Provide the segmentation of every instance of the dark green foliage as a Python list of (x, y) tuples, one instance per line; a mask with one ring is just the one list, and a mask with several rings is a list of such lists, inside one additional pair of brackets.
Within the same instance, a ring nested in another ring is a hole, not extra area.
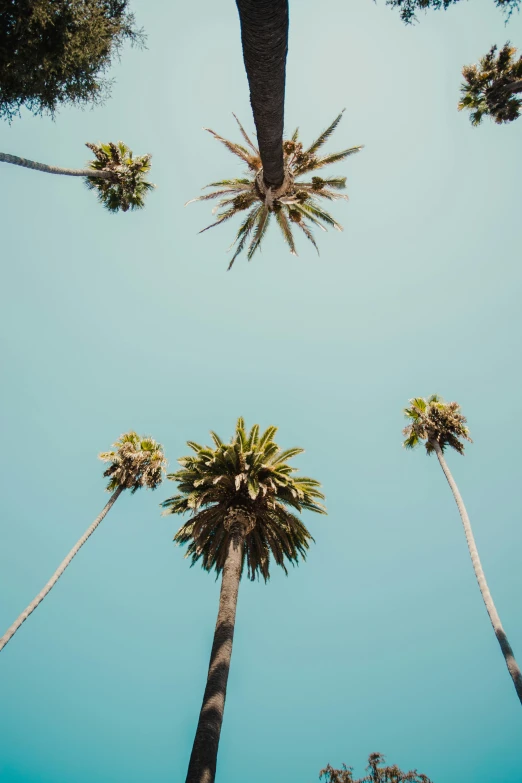
[[(458, 0), (386, 0), (386, 4), (398, 9), (402, 20), (409, 25), (418, 19), (416, 15), (418, 11), (437, 10), (441, 9), (446, 10), (451, 6), (460, 1)], [(510, 17), (514, 10), (518, 10), (520, 5), (520, 0), (494, 0), (496, 7), (500, 9)]]
[(223, 524), (230, 509), (238, 509), (255, 522), (252, 529), (247, 533), (243, 550), (243, 566), (247, 564), (249, 577), (253, 579), (261, 574), (265, 581), (269, 578), (270, 555), (286, 571), (285, 559), (294, 565), (301, 557), (305, 559), (311, 535), (301, 521), (292, 511), (310, 510), (322, 514), (327, 513), (319, 500), (324, 498), (318, 481), (310, 478), (291, 475), (296, 471), (287, 461), (303, 451), (299, 447), (281, 451), (273, 439), (277, 431), (277, 427), (270, 427), (261, 435), (257, 424), (247, 434), (241, 417), (237, 423), (235, 433), (230, 443), (225, 443), (211, 431), (214, 447), (205, 447), (193, 442), (187, 442), (195, 454), (178, 460), (182, 468), (167, 477), (177, 482), (179, 494), (163, 502), (166, 513), (191, 514), (190, 518), (180, 529), (173, 540), (180, 544), (188, 544), (186, 557), (191, 557), (193, 565), (200, 560), (206, 570), (215, 569), (218, 575), (223, 568), (229, 548), (231, 532)]
[(142, 30), (136, 29), (133, 15), (129, 12), (127, 0), (0, 0), (0, 118), (13, 119), (23, 106), (35, 114), (49, 113), (53, 116), (60, 104), (83, 104), (100, 102), (108, 95), (110, 81), (103, 77), (126, 40), (143, 45), (144, 37)]
[(459, 439), (464, 439), (472, 443), (466, 423), (466, 419), (462, 414), (458, 402), (452, 402), (446, 403), (439, 395), (433, 395), (428, 398), (411, 398), (410, 406), (404, 409), (404, 414), (411, 422), (403, 429), (403, 434), (406, 438), (402, 445), (406, 448), (414, 448), (424, 441), (428, 455), (434, 451), (434, 444), (437, 442), (443, 452), (448, 445), (460, 454), (464, 454), (464, 445)]
[(143, 208), (146, 195), (155, 187), (144, 178), (150, 170), (151, 155), (145, 155), (134, 158), (132, 152), (121, 140), (117, 144), (112, 143), (95, 145), (90, 143), (85, 144), (96, 156), (94, 160), (89, 162), (89, 167), (98, 171), (106, 171), (111, 173), (111, 177), (106, 179), (95, 177), (85, 179), (88, 188), (97, 192), (99, 202), (111, 212), (134, 210)]
[(522, 92), (522, 56), (516, 59), (517, 49), (508, 42), (497, 52), (497, 47), (493, 45), (488, 54), (481, 58), (478, 65), (464, 66), (462, 73), (465, 80), (461, 87), (461, 99), (458, 105), (459, 110), (467, 109), (471, 112), (470, 119), (474, 126), (479, 125), (484, 116), (489, 116), (498, 124), (510, 122), (518, 118), (522, 108), (522, 99), (516, 95)]
[(431, 783), (430, 779), (423, 774), (419, 774), (416, 770), (404, 772), (396, 765), (390, 766), (382, 766), (385, 760), (384, 756), (378, 753), (372, 753), (368, 759), (367, 774), (364, 778), (354, 779), (353, 774), (353, 768), (343, 765), (342, 769), (335, 769), (328, 765), (325, 769), (321, 770), (319, 777), (325, 780), (325, 783)]

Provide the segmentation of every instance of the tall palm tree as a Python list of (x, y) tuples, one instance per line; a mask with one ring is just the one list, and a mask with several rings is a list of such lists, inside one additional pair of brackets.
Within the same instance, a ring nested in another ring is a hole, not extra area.
[(382, 766), (385, 761), (385, 757), (379, 753), (373, 753), (369, 755), (367, 769), (366, 770), (368, 774), (362, 778), (355, 780), (353, 776), (353, 767), (347, 767), (344, 763), (341, 769), (335, 769), (329, 765), (319, 773), (319, 779), (325, 778), (325, 783), (431, 783), (430, 779), (416, 770), (412, 770), (405, 772), (396, 765), (388, 766)]
[(62, 562), (51, 578), (35, 598), (19, 616), (0, 639), (0, 651), (3, 649), (23, 623), (49, 593), (81, 548), (93, 533), (124, 490), (129, 489), (133, 495), (140, 487), (155, 489), (161, 482), (166, 469), (166, 461), (162, 446), (150, 437), (138, 436), (133, 430), (122, 435), (113, 446), (113, 450), (99, 454), (99, 458), (110, 464), (103, 475), (109, 478), (107, 489), (112, 495), (102, 511)]
[(96, 191), (100, 203), (110, 212), (125, 211), (143, 208), (146, 194), (156, 186), (145, 179), (151, 167), (151, 154), (133, 158), (133, 152), (121, 140), (115, 144), (111, 142), (107, 144), (95, 144), (87, 143), (86, 145), (96, 157), (88, 163), (88, 169), (69, 169), (52, 166), (5, 153), (0, 153), (0, 161), (47, 173), (85, 178), (86, 185), (90, 189)]
[(266, 187), (276, 190), (283, 184), (285, 173), (283, 158), (283, 142), (285, 79), (289, 21), (288, 0), (236, 0), (240, 20), (243, 55), (250, 91), (250, 96), (262, 164), (262, 178)]
[(293, 565), (305, 556), (312, 536), (295, 513), (304, 509), (324, 514), (319, 482), (311, 478), (294, 476), (295, 469), (287, 461), (303, 451), (299, 447), (281, 451), (274, 439), (277, 427), (270, 427), (261, 435), (257, 424), (247, 434), (243, 419), (239, 418), (231, 443), (225, 443), (211, 431), (214, 447), (205, 447), (193, 442), (187, 444), (196, 454), (179, 459), (181, 469), (167, 477), (178, 482), (178, 494), (164, 502), (165, 513), (183, 514), (187, 512), (191, 515), (176, 534), (174, 540), (180, 544), (188, 544), (186, 557), (191, 557), (192, 565), (200, 561), (205, 570), (222, 574), (219, 607), (205, 691), (186, 779), (187, 783), (214, 783), (219, 741), (223, 717), (234, 632), (237, 600), (240, 579), (245, 567), (251, 580), (261, 575), (266, 582), (269, 578), (270, 557), (287, 573), (285, 559)]
[(403, 444), (405, 448), (414, 448), (424, 440), (427, 454), (435, 452), (452, 492), (460, 514), (476, 578), (492, 625), (520, 701), (522, 704), (522, 675), (502, 625), (487, 584), (479, 556), (468, 515), (459, 491), (444, 457), (444, 449), (449, 446), (460, 454), (464, 453), (463, 439), (471, 442), (465, 418), (462, 414), (459, 404), (455, 402), (446, 403), (438, 394), (427, 398), (411, 398), (409, 407), (404, 409), (404, 414), (411, 422), (402, 430), (406, 438)]
[(507, 42), (497, 54), (497, 47), (493, 46), (485, 56), (480, 59), (479, 64), (465, 66), (462, 71), (465, 81), (461, 86), (461, 99), (458, 105), (459, 111), (465, 109), (469, 110), (471, 123), (475, 126), (479, 125), (484, 116), (489, 116), (498, 124), (510, 122), (518, 118), (522, 109), (522, 99), (516, 96), (522, 92), (522, 56), (516, 59), (517, 49)]
[(309, 147), (305, 148), (298, 138), (298, 128), (284, 144), (284, 183), (278, 188), (266, 187), (263, 177), (264, 169), (260, 151), (253, 143), (238, 120), (239, 129), (248, 147), (229, 141), (208, 128), (211, 134), (247, 165), (246, 177), (214, 182), (205, 187), (217, 187), (215, 191), (191, 200), (186, 203), (219, 198), (215, 211), (221, 210), (216, 221), (201, 231), (217, 226), (241, 212), (248, 211), (235, 238), (236, 249), (228, 268), (232, 267), (235, 260), (249, 242), (247, 256), (249, 261), (260, 246), (273, 214), (292, 254), (297, 255), (291, 225), (299, 228), (319, 252), (311, 229), (314, 225), (326, 231), (325, 224), (341, 231), (343, 227), (321, 206), (320, 200), (348, 199), (346, 195), (338, 192), (346, 187), (346, 177), (322, 178), (316, 175), (307, 181), (298, 180), (301, 176), (341, 161), (363, 148), (358, 146), (325, 155), (318, 155), (319, 151), (336, 129), (342, 117), (342, 111), (329, 126)]

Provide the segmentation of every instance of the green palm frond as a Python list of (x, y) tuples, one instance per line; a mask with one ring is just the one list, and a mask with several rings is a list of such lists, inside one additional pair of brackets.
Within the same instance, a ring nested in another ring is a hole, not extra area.
[(146, 195), (156, 186), (146, 180), (146, 176), (149, 172), (151, 167), (151, 155), (133, 157), (133, 153), (121, 140), (118, 143), (98, 144), (87, 143), (86, 146), (94, 153), (95, 159), (88, 162), (88, 167), (95, 171), (102, 171), (110, 173), (110, 178), (87, 177), (85, 181), (88, 188), (96, 192), (100, 203), (110, 212), (126, 211), (144, 208)]
[(464, 454), (464, 445), (462, 439), (472, 442), (466, 424), (466, 418), (462, 415), (460, 407), (455, 401), (447, 403), (438, 395), (432, 395), (428, 398), (412, 398), (409, 402), (409, 406), (404, 409), (404, 415), (410, 422), (403, 430), (404, 439), (403, 446), (408, 449), (412, 449), (425, 442), (426, 451), (430, 455), (434, 450), (434, 444), (438, 443), (442, 451), (448, 446), (453, 447), (459, 454)]
[(337, 127), (342, 117), (342, 111), (306, 151), (298, 140), (298, 128), (291, 138), (283, 142), (285, 181), (277, 191), (268, 190), (263, 182), (261, 161), (256, 147), (235, 115), (240, 132), (247, 147), (230, 141), (209, 129), (210, 133), (246, 164), (249, 170), (249, 176), (241, 179), (225, 179), (205, 186), (217, 190), (190, 200), (186, 203), (219, 199), (213, 212), (218, 212), (218, 219), (205, 228), (200, 233), (218, 225), (248, 209), (248, 214), (241, 224), (233, 244), (234, 252), (228, 268), (232, 267), (236, 259), (245, 249), (249, 261), (259, 248), (267, 230), (272, 213), (275, 213), (276, 221), (291, 253), (297, 255), (292, 224), (296, 224), (319, 252), (311, 227), (316, 225), (325, 231), (327, 225), (342, 231), (341, 225), (320, 206), (321, 201), (347, 200), (347, 195), (337, 192), (346, 188), (346, 177), (322, 178), (314, 175), (309, 182), (296, 179), (303, 174), (343, 160), (361, 149), (359, 146), (321, 157), (316, 156), (317, 150), (327, 142)]
[(296, 471), (287, 461), (300, 453), (301, 449), (280, 450), (274, 439), (277, 429), (271, 426), (261, 435), (258, 424), (246, 431), (244, 420), (240, 418), (237, 422), (233, 438), (226, 444), (215, 433), (211, 433), (214, 447), (205, 447), (189, 443), (195, 454), (179, 460), (181, 469), (167, 477), (177, 483), (177, 493), (162, 504), (166, 514), (190, 514), (190, 518), (179, 529), (174, 539), (178, 543), (187, 545), (186, 557), (191, 558), (192, 565), (198, 562), (207, 570), (222, 571), (231, 535), (223, 523), (231, 509), (240, 509), (254, 520), (252, 528), (245, 534), (243, 562), (251, 579), (261, 576), (266, 580), (270, 577), (270, 559), (287, 571), (286, 563), (296, 564), (306, 556), (312, 536), (295, 513), (306, 510), (325, 515), (319, 481), (294, 475)]
[(121, 437), (114, 443), (111, 451), (99, 453), (99, 457), (102, 461), (111, 463), (103, 475), (110, 479), (106, 489), (111, 492), (118, 488), (131, 489), (132, 494), (142, 487), (154, 489), (162, 482), (166, 470), (167, 462), (161, 445), (148, 436), (139, 436), (135, 431), (130, 431), (120, 436)]

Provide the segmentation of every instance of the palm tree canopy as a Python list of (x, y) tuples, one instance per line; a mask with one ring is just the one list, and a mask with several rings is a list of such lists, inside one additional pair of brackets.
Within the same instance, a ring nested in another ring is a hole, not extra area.
[(342, 117), (342, 111), (326, 130), (306, 149), (300, 141), (297, 129), (291, 138), (283, 142), (285, 178), (281, 187), (275, 190), (266, 187), (263, 180), (263, 171), (259, 151), (235, 117), (246, 146), (225, 139), (210, 129), (206, 129), (231, 152), (242, 160), (248, 169), (244, 177), (214, 182), (205, 187), (218, 189), (186, 203), (219, 198), (213, 211), (218, 213), (217, 220), (202, 231), (218, 225), (242, 212), (247, 212), (234, 241), (236, 248), (229, 265), (229, 269), (248, 243), (247, 256), (249, 261), (259, 247), (273, 215), (292, 254), (297, 255), (291, 226), (299, 228), (319, 252), (311, 229), (314, 225), (326, 231), (326, 225), (342, 231), (342, 226), (322, 207), (321, 200), (333, 201), (339, 199), (347, 199), (346, 195), (340, 193), (346, 186), (346, 178), (336, 177), (324, 178), (315, 175), (308, 181), (297, 180), (300, 176), (318, 171), (328, 165), (339, 162), (363, 148), (358, 146), (325, 155), (319, 155), (318, 151), (334, 132)]
[(134, 210), (143, 208), (145, 197), (155, 186), (145, 179), (151, 167), (151, 155), (147, 154), (143, 156), (133, 157), (133, 153), (123, 142), (119, 141), (115, 144), (111, 142), (107, 144), (95, 144), (87, 143), (86, 146), (95, 154), (95, 159), (88, 162), (88, 167), (96, 171), (105, 171), (111, 173), (111, 177), (105, 179), (94, 177), (86, 179), (88, 188), (96, 191), (101, 204), (111, 212)]
[(458, 105), (459, 110), (467, 109), (471, 112), (470, 119), (474, 126), (479, 125), (484, 116), (489, 116), (498, 124), (510, 122), (518, 118), (522, 109), (522, 100), (514, 94), (522, 92), (522, 56), (516, 59), (517, 49), (507, 42), (497, 54), (497, 47), (493, 46), (487, 54), (479, 60), (479, 65), (475, 64), (464, 67), (462, 73), (465, 80), (461, 86), (461, 99)]
[(253, 579), (261, 574), (265, 581), (269, 579), (270, 553), (287, 574), (285, 559), (292, 564), (297, 563), (300, 555), (304, 560), (312, 536), (293, 511), (300, 512), (305, 509), (322, 514), (326, 513), (324, 506), (318, 501), (324, 499), (319, 482), (311, 478), (293, 475), (296, 471), (287, 461), (304, 451), (298, 447), (282, 451), (273, 439), (278, 428), (271, 426), (261, 435), (257, 424), (247, 433), (243, 419), (239, 417), (234, 435), (229, 443), (225, 443), (212, 431), (213, 447), (187, 442), (195, 454), (179, 459), (181, 469), (167, 477), (177, 482), (179, 493), (162, 504), (167, 513), (182, 514), (191, 513), (190, 519), (181, 526), (174, 539), (179, 544), (188, 544), (186, 556), (192, 558), (192, 566), (201, 559), (203, 568), (209, 571), (214, 568), (219, 575), (224, 566), (232, 533), (224, 523), (231, 510), (236, 509), (250, 518), (253, 524), (246, 536), (243, 551), (243, 569), (247, 563), (249, 579)]
[(103, 475), (110, 479), (106, 490), (111, 492), (119, 488), (130, 489), (133, 494), (141, 487), (156, 489), (162, 481), (166, 470), (167, 462), (163, 451), (163, 447), (152, 438), (147, 436), (140, 436), (133, 430), (122, 435), (113, 445), (113, 450), (100, 453), (99, 457), (102, 461), (111, 463)]
[(439, 395), (433, 395), (428, 398), (412, 398), (409, 402), (409, 407), (404, 408), (404, 415), (408, 418), (410, 423), (403, 429), (404, 441), (402, 445), (406, 448), (415, 448), (424, 440), (427, 453), (431, 454), (435, 449), (433, 445), (437, 442), (443, 452), (448, 445), (460, 454), (464, 454), (464, 445), (460, 439), (472, 442), (466, 423), (466, 419), (461, 412), (460, 405), (456, 402), (446, 403)]
[(397, 765), (389, 766), (381, 766), (385, 763), (385, 758), (382, 754), (376, 753), (371, 753), (368, 759), (368, 765), (366, 769), (368, 773), (365, 777), (355, 780), (353, 776), (353, 768), (347, 766), (343, 764), (342, 769), (335, 769), (328, 765), (325, 769), (321, 770), (319, 777), (325, 779), (325, 783), (431, 783), (428, 777), (414, 770), (407, 772), (403, 772)]

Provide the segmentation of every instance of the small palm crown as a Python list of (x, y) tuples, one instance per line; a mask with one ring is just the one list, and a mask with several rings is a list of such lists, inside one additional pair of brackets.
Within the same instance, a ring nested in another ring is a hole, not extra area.
[(89, 168), (98, 171), (107, 171), (111, 173), (111, 177), (106, 179), (95, 177), (85, 179), (88, 188), (97, 192), (98, 200), (111, 212), (134, 210), (143, 208), (146, 194), (156, 187), (144, 178), (151, 168), (151, 154), (134, 158), (132, 152), (121, 140), (117, 144), (111, 143), (98, 145), (89, 143), (85, 144), (95, 154), (95, 159), (88, 163)]
[(246, 178), (232, 179), (212, 183), (205, 187), (218, 187), (216, 191), (191, 200), (186, 203), (220, 198), (213, 212), (218, 212), (218, 219), (201, 231), (207, 230), (222, 223), (243, 211), (248, 211), (234, 241), (236, 248), (229, 265), (229, 270), (248, 242), (247, 256), (249, 261), (260, 246), (273, 214), (292, 254), (297, 255), (291, 226), (297, 226), (319, 251), (311, 229), (314, 225), (326, 231), (325, 224), (342, 231), (342, 226), (327, 212), (320, 205), (321, 198), (330, 201), (349, 198), (338, 192), (346, 187), (346, 178), (334, 177), (326, 179), (316, 176), (309, 181), (297, 181), (297, 177), (340, 161), (362, 149), (358, 146), (325, 156), (317, 155), (318, 150), (330, 137), (342, 118), (342, 111), (331, 125), (305, 150), (298, 138), (298, 128), (289, 140), (283, 141), (285, 180), (279, 189), (273, 191), (264, 184), (261, 156), (235, 115), (239, 128), (247, 147), (225, 139), (210, 129), (206, 129), (247, 165), (248, 171)]
[(460, 454), (464, 454), (464, 444), (458, 439), (462, 438), (472, 443), (468, 429), (465, 425), (467, 420), (461, 413), (459, 404), (455, 402), (446, 403), (439, 395), (433, 395), (428, 398), (414, 398), (410, 400), (410, 407), (404, 408), (404, 415), (411, 421), (403, 430), (403, 434), (406, 438), (403, 443), (404, 448), (413, 448), (419, 445), (421, 441), (426, 440), (426, 450), (429, 455), (435, 450), (434, 444), (437, 442), (443, 452), (447, 445), (451, 447)]
[(166, 470), (167, 463), (162, 446), (150, 437), (141, 437), (133, 430), (122, 435), (113, 445), (114, 450), (100, 453), (99, 457), (102, 461), (112, 463), (102, 474), (110, 479), (106, 490), (111, 492), (119, 488), (130, 489), (133, 494), (141, 487), (156, 489), (162, 481)]
[(305, 509), (322, 514), (326, 513), (324, 506), (317, 501), (324, 498), (318, 481), (305, 477), (293, 477), (296, 470), (286, 462), (304, 450), (297, 448), (281, 451), (273, 439), (278, 428), (270, 427), (260, 436), (258, 425), (254, 425), (247, 435), (243, 419), (238, 418), (234, 436), (228, 445), (211, 431), (214, 448), (187, 442), (195, 454), (178, 460), (183, 469), (167, 476), (178, 483), (179, 493), (162, 504), (167, 513), (182, 514), (189, 511), (191, 517), (176, 534), (174, 540), (180, 544), (189, 543), (186, 557), (192, 557), (192, 566), (201, 559), (203, 568), (220, 572), (223, 568), (229, 548), (230, 537), (235, 534), (234, 525), (229, 522), (239, 516), (248, 521), (242, 532), (244, 536), (243, 565), (247, 562), (249, 579), (253, 579), (261, 574), (266, 582), (269, 577), (270, 553), (287, 574), (285, 559), (295, 565), (301, 556), (304, 560), (312, 536), (300, 520), (290, 509), (300, 512)]
[(522, 100), (510, 91), (510, 86), (522, 79), (522, 57), (515, 59), (517, 48), (510, 46), (508, 41), (496, 56), (497, 47), (493, 46), (487, 55), (481, 58), (478, 65), (465, 66), (462, 71), (465, 81), (461, 86), (461, 99), (458, 105), (458, 110), (467, 109), (471, 111), (470, 119), (474, 126), (479, 125), (484, 116), (489, 116), (498, 124), (510, 122), (518, 118), (522, 109)]
[(362, 778), (355, 780), (353, 776), (353, 768), (343, 764), (342, 769), (335, 769), (328, 765), (325, 769), (321, 770), (319, 775), (320, 779), (325, 778), (325, 783), (431, 783), (428, 777), (414, 770), (407, 772), (402, 771), (397, 765), (387, 766), (382, 766), (385, 762), (385, 758), (382, 754), (376, 753), (370, 753), (368, 760), (368, 765), (366, 769), (368, 775)]

